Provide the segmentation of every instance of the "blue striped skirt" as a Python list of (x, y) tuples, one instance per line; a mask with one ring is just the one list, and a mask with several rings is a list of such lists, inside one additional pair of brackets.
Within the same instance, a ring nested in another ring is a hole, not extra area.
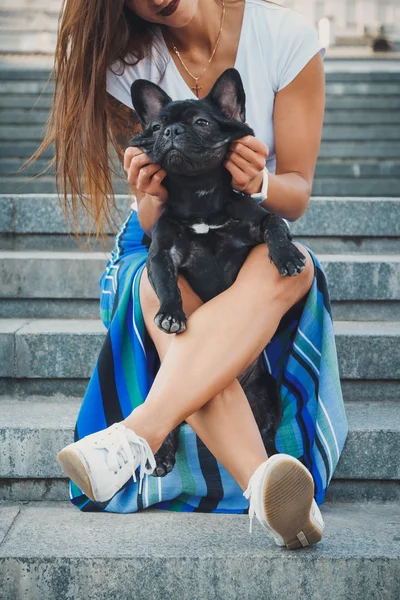
[[(348, 434), (348, 426), (341, 389), (330, 302), (325, 274), (316, 256), (307, 248), (313, 258), (315, 269), (314, 281), (308, 295), (284, 316), (274, 336), (263, 351), (265, 366), (276, 380), (283, 407), (283, 416), (275, 441), (277, 451), (297, 457), (312, 474), (315, 485), (315, 499), (318, 505), (323, 503), (327, 488), (333, 475)], [(79, 411), (74, 432), (74, 441), (125, 419), (133, 409), (145, 401), (160, 364), (154, 345), (145, 328), (139, 297), (139, 282), (148, 254), (148, 239), (140, 225), (136, 210), (132, 211), (116, 237), (115, 247), (100, 280), (100, 317), (108, 330)], [(93, 502), (70, 480), (70, 501), (82, 511), (101, 511), (121, 513), (137, 512), (150, 506), (167, 510), (246, 514), (249, 504), (237, 482), (215, 458), (188, 424), (180, 425), (179, 444), (174, 469), (162, 479), (144, 474), (142, 491), (139, 495), (139, 477), (136, 482), (132, 478), (106, 503)]]

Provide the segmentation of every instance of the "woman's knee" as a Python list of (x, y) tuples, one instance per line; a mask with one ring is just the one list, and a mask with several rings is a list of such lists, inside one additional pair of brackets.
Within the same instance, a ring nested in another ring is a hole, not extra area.
[(260, 294), (264, 300), (271, 302), (275, 301), (280, 303), (284, 310), (288, 309), (305, 296), (311, 287), (314, 275), (314, 263), (308, 251), (300, 244), (293, 242), (300, 251), (306, 257), (305, 266), (302, 272), (295, 276), (282, 276), (275, 265), (271, 260), (269, 256), (269, 250), (267, 244), (260, 244), (251, 250), (242, 267), (235, 282), (235, 286), (244, 286), (248, 291), (251, 290), (253, 294)]

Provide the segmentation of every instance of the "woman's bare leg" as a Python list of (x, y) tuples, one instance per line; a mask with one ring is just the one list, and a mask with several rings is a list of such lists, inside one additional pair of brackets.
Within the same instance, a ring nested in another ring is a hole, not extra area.
[[(262, 439), (247, 398), (236, 377), (225, 389), (191, 415), (185, 419), (211, 452), (227, 470), (243, 489), (246, 489), (250, 477), (257, 467), (268, 458)], [(160, 330), (154, 323), (154, 316), (159, 308), (159, 301), (148, 281), (141, 288), (141, 304), (146, 328), (155, 345), (161, 362), (162, 362), (175, 335), (180, 334), (168, 334)], [(204, 303), (192, 289), (183, 277), (179, 277), (179, 285), (181, 292), (185, 314), (188, 317)], [(146, 288), (145, 296), (142, 292)]]
[[(169, 432), (177, 425), (186, 419), (221, 464), (231, 473), (232, 463), (228, 468), (227, 459), (237, 445), (238, 439), (243, 441), (254, 457), (255, 466), (242, 472), (238, 464), (242, 463), (240, 458), (233, 459), (233, 469), (242, 473), (234, 476), (243, 489), (247, 486), (249, 475), (266, 457), (265, 451), (260, 453), (261, 437), (246, 398), (235, 386), (235, 379), (260, 353), (274, 334), (281, 319), (288, 309), (305, 295), (311, 286), (313, 275), (312, 259), (306, 251), (300, 246), (307, 259), (306, 267), (300, 275), (292, 278), (280, 276), (276, 268), (269, 260), (267, 246), (261, 245), (253, 249), (246, 260), (233, 286), (215, 298), (197, 308), (188, 319), (186, 331), (178, 335), (173, 334), (162, 363), (145, 402), (137, 408), (124, 420), (125, 424), (148, 441), (155, 453)], [(241, 399), (240, 417), (232, 424), (232, 412), (229, 402), (233, 392), (236, 400)], [(225, 401), (225, 409), (216, 401), (220, 416), (215, 417), (211, 405), (206, 411), (204, 405), (210, 404), (218, 396)], [(222, 416), (229, 416), (229, 425), (233, 434), (227, 434), (220, 421), (214, 421)], [(144, 272), (141, 283), (145, 288), (144, 293), (148, 293), (149, 284)], [(158, 299), (153, 308), (152, 320), (159, 306)], [(244, 410), (248, 414), (247, 420), (243, 420)], [(200, 431), (206, 417), (207, 425)], [(203, 437), (209, 437), (208, 444)], [(243, 399), (247, 402), (247, 412)], [(197, 432), (196, 425), (201, 426)]]

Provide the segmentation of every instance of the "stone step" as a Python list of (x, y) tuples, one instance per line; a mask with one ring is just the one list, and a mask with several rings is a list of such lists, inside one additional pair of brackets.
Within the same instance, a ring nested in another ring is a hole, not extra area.
[[(295, 222), (289, 223), (293, 236), (322, 236), (363, 238), (368, 237), (385, 237), (396, 238), (400, 237), (400, 198), (385, 198), (381, 197), (369, 198), (329, 198), (313, 197), (304, 215)], [(16, 234), (65, 234), (72, 231), (65, 218), (56, 195), (52, 194), (2, 194), (0, 198), (0, 233)], [(134, 201), (134, 194), (130, 195), (118, 195), (116, 199), (118, 212), (114, 217), (124, 220), (129, 213), (130, 204)], [(80, 233), (88, 232), (91, 228), (82, 221), (79, 229)]]
[[(46, 480), (53, 489), (52, 499), (62, 500), (69, 498), (59, 480), (68, 480), (56, 460), (56, 455), (61, 448), (73, 441), (73, 431), (82, 400), (77, 398), (60, 399), (56, 398), (48, 399), (39, 397), (19, 401), (16, 397), (0, 396), (0, 431), (2, 442), (0, 453), (0, 500), (15, 499), (34, 500), (39, 499), (34, 490), (34, 483)], [(360, 402), (346, 402), (346, 414), (349, 425), (349, 433), (332, 481), (337, 484), (337, 495), (332, 489), (332, 498), (342, 501), (354, 500), (352, 488), (357, 485), (363, 490), (363, 499), (378, 499), (387, 501), (395, 498), (394, 484), (400, 480), (400, 467), (397, 459), (400, 448), (400, 421), (398, 403), (385, 401), (373, 403)], [(376, 489), (373, 495), (367, 490), (371, 482), (375, 482)], [(396, 494), (400, 500), (400, 488)], [(45, 496), (41, 500), (51, 499)]]
[(2, 53), (11, 54), (28, 54), (40, 52), (42, 54), (46, 54), (50, 56), (54, 55), (57, 38), (57, 31), (24, 31), (23, 29), (16, 30), (2, 31), (1, 42), (1, 47)]
[[(362, 83), (391, 83), (400, 82), (400, 70), (396, 60), (390, 60), (367, 61), (363, 60), (349, 61), (350, 60), (340, 61), (326, 57), (324, 64), (327, 83), (345, 83), (349, 84)], [(38, 55), (26, 54), (28, 55), (8, 55), (7, 60), (0, 63), (0, 80), (17, 80), (21, 81), (30, 80), (38, 81), (47, 79), (53, 62), (51, 58)], [(50, 11), (55, 12), (59, 10), (61, 4), (60, 0), (52, 0), (45, 2), (41, 0), (19, 0), (15, 0), (11, 10), (9, 4), (9, 0), (0, 0), (0, 6), (2, 11), (20, 11), (24, 14), (28, 12)]]
[[(327, 159), (322, 159), (317, 162), (315, 177), (316, 179), (323, 178), (353, 178), (359, 181), (365, 178), (369, 179), (374, 178), (384, 179), (387, 178), (400, 178), (400, 160), (385, 160), (373, 161), (365, 159), (361, 160), (351, 159), (344, 160), (336, 159), (331, 160)], [(40, 158), (38, 159), (24, 171), (17, 173), (24, 163), (26, 159), (18, 158), (0, 158), (0, 175), (35, 175), (43, 171), (48, 164), (48, 160)], [(47, 175), (54, 175), (55, 171), (55, 167), (53, 166), (47, 171)]]
[(380, 111), (385, 110), (398, 110), (400, 107), (400, 97), (398, 94), (393, 96), (359, 96), (355, 95), (333, 96), (326, 96), (326, 109), (341, 110), (376, 110)]
[[(0, 378), (85, 379), (90, 376), (105, 337), (105, 329), (101, 321), (86, 319), (0, 319)], [(398, 381), (400, 377), (400, 321), (389, 321), (335, 321), (335, 331), (341, 377), (345, 380), (383, 380)]]
[[(400, 81), (388, 82), (331, 82), (327, 81), (326, 88), (326, 96), (331, 98), (342, 97), (376, 97), (380, 99), (383, 97), (398, 97), (400, 90)], [(15, 80), (0, 79), (0, 94), (40, 94), (43, 92), (47, 94), (53, 94), (54, 90), (54, 81), (50, 81), (44, 90), (44, 81), (37, 80), (33, 81)], [(31, 36), (45, 33), (50, 35), (55, 32), (41, 32), (27, 31), (27, 40)], [(5, 29), (5, 41), (7, 44), (7, 38), (11, 33)], [(21, 42), (24, 41), (22, 37)]]
[[(372, 197), (377, 196), (396, 197), (399, 195), (400, 183), (400, 178), (385, 178), (355, 179), (351, 178), (345, 179), (341, 179), (335, 176), (334, 178), (326, 178), (318, 177), (314, 180), (313, 187), (313, 194), (317, 196), (357, 197), (358, 196)], [(54, 177), (43, 176), (33, 179), (31, 174), (26, 177), (18, 175), (0, 176), (0, 194), (52, 194), (56, 192), (56, 186)], [(114, 193), (119, 194), (123, 194), (127, 192), (127, 183), (125, 179), (117, 179), (113, 178), (113, 185)]]
[[(396, 110), (390, 110), (386, 111), (376, 110), (356, 110), (350, 111), (327, 109), (325, 116), (325, 125), (341, 125), (346, 124), (355, 125), (357, 124), (361, 126), (367, 124), (371, 125), (378, 124), (400, 124), (400, 113)], [(39, 125), (44, 125), (48, 119), (49, 111), (42, 108), (33, 110), (28, 110), (21, 108), (10, 108), (5, 112), (0, 114), (0, 124), (4, 124), (8, 125), (13, 124), (26, 126)]]
[[(98, 282), (109, 256), (105, 253), (95, 252), (81, 252), (71, 253), (35, 251), (0, 251), (0, 278), (2, 285), (0, 292), (0, 298), (58, 298), (62, 299), (87, 298), (96, 299), (98, 295)], [(331, 291), (331, 300), (400, 300), (400, 255), (377, 256), (373, 255), (318, 255), (327, 276)]]
[(365, 178), (369, 181), (374, 178), (400, 178), (400, 160), (385, 160), (373, 161), (366, 159), (361, 160), (351, 159), (342, 160), (338, 159), (328, 160), (330, 159), (320, 159), (317, 163), (316, 171), (315, 175), (316, 179), (323, 178), (331, 178), (336, 177), (341, 178), (353, 178), (359, 181)]
[[(355, 142), (397, 140), (400, 138), (400, 125), (395, 123), (387, 124), (364, 123), (356, 124), (338, 124), (325, 124), (323, 131), (323, 139), (325, 142), (334, 141), (353, 141)], [(9, 122), (0, 126), (0, 140), (14, 143), (31, 140), (39, 143), (43, 140), (45, 131), (44, 123), (34, 124), (17, 124)]]
[[(365, 144), (363, 140), (355, 141), (329, 141), (323, 140), (319, 154), (319, 159), (363, 159), (398, 160), (400, 153), (400, 142), (396, 140), (382, 141), (378, 141), (373, 144)], [(26, 159), (30, 156), (37, 150), (39, 142), (21, 140), (17, 140), (10, 145), (10, 141), (0, 141), (0, 156), (3, 158), (22, 158)], [(51, 158), (55, 152), (51, 144), (43, 154), (41, 158)]]
[(398, 503), (359, 502), (336, 505), (326, 502), (320, 508), (326, 525), (323, 540), (308, 550), (289, 551), (278, 546), (254, 518), (253, 532), (249, 535), (249, 515), (182, 513), (151, 508), (132, 515), (84, 513), (70, 503), (5, 503), (2, 510), (2, 543), (0, 547), (0, 574), (6, 599), (52, 600), (65, 598), (128, 599), (134, 594), (135, 600), (154, 600), (162, 598), (195, 598), (199, 600), (233, 600), (266, 597), (275, 600), (294, 596), (299, 588), (306, 586), (308, 598), (355, 600), (375, 599), (392, 600), (400, 594), (400, 509)]
[[(326, 111), (362, 111), (364, 110), (380, 112), (388, 110), (397, 112), (400, 107), (400, 98), (398, 94), (393, 96), (356, 96), (352, 95), (346, 96), (327, 96), (326, 101)], [(53, 99), (49, 84), (43, 93), (45, 82), (39, 83), (34, 79), (33, 83), (36, 85), (32, 88), (40, 91), (29, 93), (21, 93), (11, 92), (0, 94), (0, 108), (6, 108), (15, 109), (19, 108), (32, 109), (50, 109), (53, 103)], [(38, 98), (39, 93), (43, 94)]]
[[(399, 252), (400, 222), (400, 200), (396, 198), (326, 198), (316, 197), (311, 199), (308, 209), (302, 217), (290, 225), (294, 238), (304, 242), (317, 253), (334, 254), (345, 252), (386, 254)], [(38, 194), (22, 195), (12, 194), (0, 196), (0, 248), (10, 250), (77, 250), (82, 249), (75, 238), (67, 234), (73, 230), (67, 223), (55, 194)], [(129, 212), (129, 206), (135, 196), (116, 196), (118, 211), (114, 213), (116, 221), (121, 224)], [(112, 235), (109, 240), (95, 242), (93, 239), (88, 248), (94, 250), (111, 251), (113, 243)], [(81, 219), (79, 232), (83, 234), (92, 230), (90, 223), (86, 223)], [(85, 238), (81, 238), (81, 244), (85, 245)]]
[(319, 154), (319, 159), (348, 159), (365, 158), (369, 159), (373, 158), (386, 160), (391, 159), (397, 160), (400, 154), (400, 142), (395, 140), (383, 141), (378, 141), (373, 144), (367, 144), (362, 141), (326, 141), (322, 140), (321, 147)]
[[(400, 178), (384, 178), (358, 179), (323, 178), (315, 178), (313, 185), (313, 194), (317, 196), (332, 196), (343, 197), (347, 196), (354, 197), (360, 196), (369, 197), (383, 196), (390, 197), (394, 197), (398, 196), (400, 188)], [(5, 185), (0, 184), (3, 190)]]
[[(388, 110), (397, 112), (400, 107), (400, 96), (394, 96), (327, 96), (326, 101), (326, 110), (340, 111), (355, 111), (370, 110), (379, 112)], [(38, 98), (38, 94), (43, 92), (44, 84), (43, 81), (40, 91), (36, 93), (8, 93), (0, 94), (0, 108), (8, 108), (15, 109), (19, 108), (32, 109), (50, 109), (54, 99), (49, 91), (50, 83), (43, 94)], [(36, 80), (33, 78), (37, 89), (38, 85)]]
[(380, 108), (367, 110), (335, 110), (333, 106), (326, 109), (324, 121), (325, 125), (332, 125), (349, 124), (353, 125), (357, 124), (361, 125), (370, 124), (385, 124), (390, 123), (398, 124), (400, 121), (400, 115), (398, 110), (380, 110)]

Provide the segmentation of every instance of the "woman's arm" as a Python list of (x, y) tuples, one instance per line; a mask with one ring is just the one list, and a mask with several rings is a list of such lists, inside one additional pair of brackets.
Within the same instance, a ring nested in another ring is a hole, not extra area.
[[(298, 219), (306, 211), (310, 198), (315, 168), (321, 140), (325, 102), (325, 79), (322, 59), (319, 54), (313, 58), (291, 83), (276, 94), (274, 112), (274, 125), (276, 156), (276, 174), (269, 173), (268, 198), (260, 205), (272, 212), (291, 221)], [(262, 181), (262, 173), (268, 153), (268, 148), (261, 140), (249, 135), (231, 143), (230, 150), (224, 165), (232, 175), (232, 187), (251, 194), (261, 191)]]
[(274, 127), (276, 158), (276, 174), (269, 174), (268, 196), (262, 206), (274, 213), (291, 221), (298, 219), (305, 211), (309, 203), (316, 164), (321, 141), (325, 104), (325, 78), (322, 57), (318, 54), (313, 58), (292, 82), (276, 94), (274, 112)]
[[(107, 92), (107, 109), (109, 117), (111, 129), (115, 140), (118, 157), (124, 168), (130, 164), (129, 153), (125, 154), (125, 150), (129, 147), (130, 140), (143, 130), (136, 112), (132, 109), (119, 101)], [(146, 233), (151, 237), (151, 230), (154, 223), (163, 211), (162, 203), (158, 197), (134, 188), (134, 192), (138, 207), (138, 216), (141, 226)], [(131, 148), (133, 155), (137, 149)]]

